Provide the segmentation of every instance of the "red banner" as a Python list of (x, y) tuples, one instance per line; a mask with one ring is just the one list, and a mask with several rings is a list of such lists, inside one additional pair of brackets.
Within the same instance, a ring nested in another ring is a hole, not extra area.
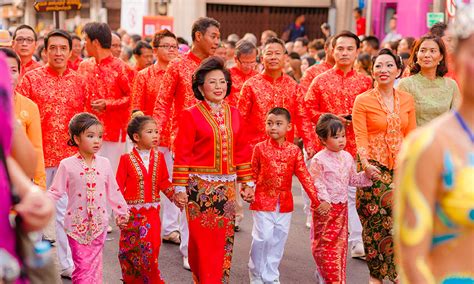
[(154, 34), (159, 31), (165, 29), (169, 29), (172, 33), (174, 29), (173, 23), (174, 25), (174, 21), (173, 17), (163, 16), (144, 16), (143, 19), (143, 23), (142, 36), (145, 37), (153, 37)]

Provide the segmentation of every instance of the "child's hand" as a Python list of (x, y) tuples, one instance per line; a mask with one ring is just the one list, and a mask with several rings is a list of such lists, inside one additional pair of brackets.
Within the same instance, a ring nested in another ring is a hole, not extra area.
[(250, 203), (252, 203), (255, 199), (255, 192), (253, 188), (245, 184), (242, 184), (241, 195), (242, 199), (247, 202)]
[(316, 210), (318, 214), (322, 215), (326, 215), (329, 211), (331, 207), (331, 204), (325, 201), (323, 201), (317, 208)]
[(178, 192), (180, 193), (175, 193), (173, 197), (174, 202), (177, 207), (181, 210), (184, 208), (188, 201), (188, 197), (186, 192)]
[(370, 165), (365, 168), (365, 172), (368, 177), (373, 180), (379, 180), (380, 178), (381, 173), (380, 169), (373, 165)]
[(117, 217), (116, 218), (116, 225), (121, 229), (125, 228), (128, 222), (129, 218), (129, 214), (125, 214), (127, 215), (121, 215)]

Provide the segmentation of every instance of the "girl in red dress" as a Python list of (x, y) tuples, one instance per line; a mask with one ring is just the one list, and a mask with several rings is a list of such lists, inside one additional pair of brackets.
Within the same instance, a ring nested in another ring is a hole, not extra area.
[(163, 154), (156, 150), (159, 140), (157, 125), (153, 118), (144, 115), (140, 112), (136, 112), (128, 125), (127, 132), (129, 137), (135, 145), (132, 151), (121, 156), (117, 173), (117, 181), (130, 210), (130, 218), (126, 227), (121, 232), (119, 247), (119, 258), (124, 283), (163, 283), (158, 266), (158, 259), (161, 242), (160, 236), (161, 224), (159, 215), (160, 207), (160, 190), (171, 200), (174, 193), (169, 189), (171, 185)]

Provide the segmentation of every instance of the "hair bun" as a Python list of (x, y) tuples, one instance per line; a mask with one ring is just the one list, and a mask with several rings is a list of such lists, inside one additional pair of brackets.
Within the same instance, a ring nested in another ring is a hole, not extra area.
[(139, 110), (136, 110), (132, 112), (131, 119), (133, 119), (137, 117), (144, 116), (146, 115), (141, 111)]

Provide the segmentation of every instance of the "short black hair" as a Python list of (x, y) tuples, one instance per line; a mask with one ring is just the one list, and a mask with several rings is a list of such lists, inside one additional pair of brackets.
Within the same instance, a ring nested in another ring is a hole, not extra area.
[(215, 26), (216, 28), (220, 29), (220, 23), (216, 20), (214, 18), (204, 17), (200, 17), (193, 23), (192, 28), (192, 41), (195, 41), (196, 37), (195, 35), (197, 31), (204, 35), (209, 27), (211, 26)]
[(402, 72), (400, 72), (399, 76), (396, 77), (399, 78), (403, 72), (404, 66), (403, 67), (403, 63), (401, 57), (394, 54), (390, 49), (384, 48), (378, 52), (378, 54), (372, 57), (372, 69), (373, 71), (373, 67), (377, 58), (382, 55), (388, 55), (392, 57), (394, 59), (397, 69), (400, 69)]
[(220, 70), (223, 72), (225, 79), (227, 83), (226, 98), (230, 94), (232, 85), (232, 81), (230, 76), (230, 72), (225, 68), (225, 64), (224, 60), (217, 56), (212, 56), (202, 61), (200, 65), (194, 73), (192, 79), (192, 88), (196, 99), (200, 100), (204, 100), (204, 95), (200, 92), (199, 87), (204, 85), (205, 77), (209, 72), (216, 70)]
[(182, 37), (177, 37), (178, 44), (180, 44), (189, 45), (188, 41), (187, 41)]
[(73, 146), (78, 147), (78, 146), (74, 139), (75, 136), (79, 136), (89, 128), (95, 125), (102, 125), (102, 124), (96, 116), (90, 113), (84, 112), (77, 114), (73, 116), (69, 123), (69, 134), (70, 138), (68, 142), (66, 143), (70, 146)]
[(430, 28), (430, 34), (431, 34), (438, 37), (442, 37), (444, 36), (447, 29), (448, 29), (448, 25), (444, 23), (440, 22), (436, 23)]
[(290, 54), (288, 55), (290, 59), (296, 59), (301, 60), (301, 58), (299, 54), (295, 52), (290, 52), (292, 53), (288, 53)]
[(142, 55), (142, 49), (145, 48), (151, 50), (152, 50), (152, 47), (148, 42), (144, 41), (138, 41), (135, 47), (132, 52), (134, 55), (138, 55), (138, 56)]
[(112, 37), (111, 30), (108, 24), (104, 23), (94, 22), (90, 22), (85, 25), (83, 29), (84, 32), (91, 41), (98, 40), (99, 43), (102, 48), (106, 49), (110, 49), (111, 47)]
[(82, 39), (76, 34), (70, 34), (72, 39), (73, 40), (77, 40), (82, 41)]
[(258, 51), (256, 46), (251, 42), (247, 40), (243, 39), (240, 39), (236, 44), (235, 51), (235, 55), (238, 59), (243, 54), (250, 54), (254, 52), (255, 51), (257, 55), (258, 53)]
[[(308, 67), (313, 66), (316, 62), (316, 60), (312, 57), (305, 57), (301, 60), (306, 60), (308, 63)], [(323, 51), (319, 51), (318, 54), (321, 52), (325, 52)]]
[(4, 53), (6, 57), (15, 59), (17, 62), (18, 67), (18, 71), (22, 70), (21, 69), (21, 64), (20, 59), (14, 50), (10, 48), (1, 47), (0, 50), (0, 52), (2, 52)]
[(286, 120), (290, 123), (291, 121), (291, 117), (290, 113), (286, 108), (280, 107), (274, 107), (267, 113), (267, 117), (271, 114), (276, 115), (280, 115), (284, 116)]
[(306, 47), (308, 46), (309, 42), (309, 40), (307, 38), (303, 37), (299, 37), (295, 39), (295, 42), (300, 41), (301, 41), (303, 46)]
[(346, 37), (352, 38), (355, 40), (356, 44), (356, 48), (358, 49), (360, 48), (360, 44), (361, 42), (358, 36), (353, 33), (349, 31), (345, 30), (346, 31), (343, 31), (334, 36), (333, 40), (332, 41), (332, 47), (334, 48), (336, 45), (336, 43), (339, 38)]
[(130, 34), (130, 37), (134, 43), (137, 43), (142, 40), (142, 37), (140, 35), (136, 34), (132, 34), (131, 36)]
[(17, 35), (17, 32), (22, 29), (28, 29), (32, 31), (33, 32), (35, 41), (37, 41), (38, 38), (37, 35), (36, 31), (31, 26), (24, 24), (23, 24), (16, 28), (16, 29), (13, 34), (12, 39), (15, 40)]
[(324, 114), (319, 117), (316, 127), (316, 133), (321, 140), (326, 140), (327, 138), (335, 136), (340, 130), (345, 129), (344, 125), (341, 120), (340, 118), (333, 114), (329, 113)]
[(156, 32), (153, 38), (152, 45), (154, 48), (158, 48), (162, 39), (166, 37), (170, 37), (176, 40), (177, 45), (178, 43), (177, 39), (175, 35), (175, 34), (166, 29)]
[(380, 42), (378, 38), (374, 36), (366, 36), (362, 41), (362, 42), (366, 42), (375, 50), (379, 50), (380, 46)]
[(362, 9), (359, 7), (357, 7), (352, 10), (356, 12), (360, 15), (362, 15)]
[(138, 111), (134, 111), (132, 115), (132, 118), (129, 123), (127, 127), (127, 133), (129, 137), (132, 142), (136, 143), (136, 142), (133, 136), (135, 134), (139, 134), (141, 130), (142, 130), (146, 123), (151, 122), (156, 123), (156, 122), (151, 116), (147, 116), (142, 113), (144, 112)]
[(72, 38), (70, 34), (65, 31), (60, 29), (57, 29), (50, 32), (45, 36), (44, 41), (44, 46), (47, 51), (48, 47), (48, 43), (50, 38), (53, 37), (61, 37), (65, 38), (68, 42), (69, 48), (69, 50), (72, 50)]
[(265, 42), (263, 47), (265, 48), (267, 45), (271, 44), (276, 43), (281, 45), (285, 51), (286, 53), (286, 49), (284, 41), (276, 37), (271, 37), (269, 38), (268, 38), (266, 42)]

